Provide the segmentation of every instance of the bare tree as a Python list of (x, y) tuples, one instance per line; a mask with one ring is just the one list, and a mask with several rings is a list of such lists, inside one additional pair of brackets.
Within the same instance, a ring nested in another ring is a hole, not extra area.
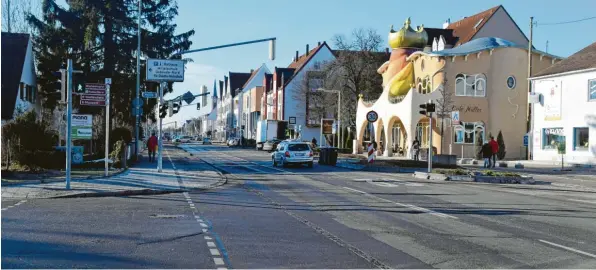
[(444, 140), (445, 119), (450, 119), (450, 114), (453, 109), (454, 102), (453, 99), (453, 92), (446, 88), (445, 86), (448, 80), (444, 79), (441, 85), (439, 85), (437, 90), (440, 92), (441, 96), (440, 98), (436, 100), (436, 109), (437, 119), (441, 119), (441, 128), (440, 132), (441, 138), (441, 154), (443, 154)]
[(24, 33), (28, 33), (30, 30), (30, 26), (27, 21), (27, 17), (31, 14), (38, 16), (41, 10), (40, 5), (41, 1), (37, 0), (2, 0), (2, 31), (9, 32)]
[(343, 123), (347, 123), (351, 127), (355, 126), (358, 95), (363, 94), (365, 98), (377, 98), (382, 92), (382, 77), (376, 72), (379, 66), (389, 59), (389, 54), (380, 51), (383, 38), (373, 29), (357, 29), (352, 32), (350, 39), (340, 34), (334, 37), (334, 43), (336, 59), (325, 66), (326, 78), (325, 84), (331, 89), (342, 90), (342, 108), (344, 119), (341, 119)]

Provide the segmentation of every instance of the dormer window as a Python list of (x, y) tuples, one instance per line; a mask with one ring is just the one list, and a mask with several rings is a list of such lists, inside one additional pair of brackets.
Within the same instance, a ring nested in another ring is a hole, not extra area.
[(473, 28), (476, 30), (476, 29), (482, 22), (484, 18), (481, 18), (474, 26)]

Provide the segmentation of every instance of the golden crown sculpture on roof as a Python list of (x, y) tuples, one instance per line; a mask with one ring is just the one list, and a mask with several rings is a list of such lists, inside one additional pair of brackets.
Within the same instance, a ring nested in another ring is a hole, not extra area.
[(414, 30), (410, 27), (411, 21), (409, 17), (405, 22), (403, 27), (400, 30), (396, 31), (393, 28), (393, 24), (391, 27), (388, 39), (389, 46), (393, 49), (402, 48), (424, 48), (428, 41), (428, 35), (424, 29), (423, 25), (419, 26)]

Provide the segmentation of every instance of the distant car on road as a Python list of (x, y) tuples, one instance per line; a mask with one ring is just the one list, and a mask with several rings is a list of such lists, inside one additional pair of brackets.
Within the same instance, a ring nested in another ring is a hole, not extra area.
[(190, 143), (192, 139), (192, 137), (190, 136), (179, 136), (174, 139), (174, 142), (186, 143)]
[(203, 138), (202, 143), (204, 145), (211, 145), (212, 143), (210, 138)]
[(271, 152), (272, 151), (275, 149), (280, 142), (280, 140), (268, 140), (263, 143), (262, 150)]
[(276, 151), (272, 153), (273, 166), (277, 166), (278, 164), (284, 167), (291, 164), (307, 164), (309, 168), (312, 168), (314, 159), (313, 156), (313, 152), (311, 148), (310, 143), (293, 141), (283, 141), (277, 146)]
[(227, 145), (230, 146), (235, 146), (239, 145), (239, 139), (237, 138), (230, 138), (229, 140), (228, 138)]

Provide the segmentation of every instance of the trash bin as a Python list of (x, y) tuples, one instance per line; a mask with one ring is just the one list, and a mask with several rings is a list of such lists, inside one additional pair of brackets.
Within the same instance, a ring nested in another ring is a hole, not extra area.
[(330, 165), (335, 166), (337, 162), (338, 152), (338, 148), (332, 147), (334, 148), (328, 148), (327, 153), (327, 162), (326, 164)]
[(319, 154), (319, 164), (324, 165), (328, 163), (326, 163), (327, 155), (327, 151), (325, 147), (322, 147), (318, 149), (320, 150)]

